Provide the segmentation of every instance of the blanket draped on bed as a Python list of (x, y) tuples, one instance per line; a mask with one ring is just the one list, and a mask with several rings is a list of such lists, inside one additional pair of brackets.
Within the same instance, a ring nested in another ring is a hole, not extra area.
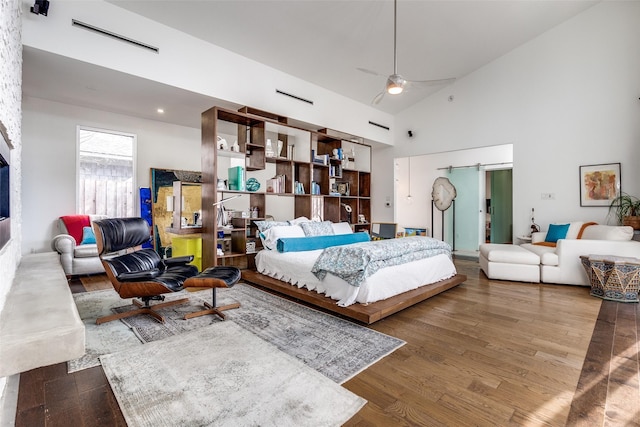
[(385, 267), (398, 265), (441, 254), (451, 255), (451, 246), (445, 242), (432, 238), (419, 236), (359, 243), (348, 245), (325, 248), (316, 261), (311, 272), (322, 281), (328, 272), (341, 278), (351, 285), (357, 287), (361, 285), (366, 278), (372, 275), (380, 269)]

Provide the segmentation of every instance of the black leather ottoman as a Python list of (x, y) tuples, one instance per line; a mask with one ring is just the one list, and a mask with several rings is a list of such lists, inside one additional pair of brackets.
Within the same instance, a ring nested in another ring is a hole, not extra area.
[[(184, 283), (185, 288), (212, 288), (212, 304), (204, 303), (207, 308), (197, 312), (189, 313), (184, 316), (184, 320), (209, 314), (214, 314), (225, 320), (226, 316), (222, 311), (233, 309), (240, 307), (240, 303), (235, 303), (222, 306), (216, 306), (216, 288), (229, 288), (234, 286), (239, 280), (241, 276), (240, 270), (235, 267), (221, 266), (211, 267), (206, 269), (198, 275), (187, 279)], [(195, 289), (187, 289), (192, 291)]]

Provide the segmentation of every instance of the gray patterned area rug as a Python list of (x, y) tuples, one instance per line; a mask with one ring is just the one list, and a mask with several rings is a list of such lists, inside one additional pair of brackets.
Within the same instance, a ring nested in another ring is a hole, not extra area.
[(340, 426), (360, 410), (366, 401), (332, 381), (294, 357), (290, 356), (233, 322), (219, 322), (196, 330), (100, 357), (103, 368), (129, 427), (192, 426)]
[[(280, 350), (303, 361), (306, 365), (320, 372), (334, 381), (341, 384), (406, 343), (402, 340), (278, 297), (245, 284), (240, 283), (232, 288), (218, 290), (218, 305), (239, 301), (241, 308), (227, 311), (227, 322), (233, 322), (275, 346)], [(70, 372), (99, 364), (98, 356), (138, 345), (142, 342), (153, 342), (222, 322), (217, 316), (205, 316), (183, 321), (184, 314), (202, 309), (202, 301), (211, 301), (211, 290), (192, 293), (184, 292), (171, 295), (170, 298), (190, 297), (189, 303), (165, 308), (160, 311), (166, 320), (163, 325), (149, 316), (135, 316), (124, 320), (128, 325), (119, 320), (100, 325), (88, 324), (113, 309), (119, 311), (134, 308), (126, 305), (128, 300), (121, 300), (113, 290), (74, 295), (79, 312), (87, 327), (87, 354), (79, 360), (68, 363)], [(113, 333), (101, 329), (105, 328), (113, 329)]]

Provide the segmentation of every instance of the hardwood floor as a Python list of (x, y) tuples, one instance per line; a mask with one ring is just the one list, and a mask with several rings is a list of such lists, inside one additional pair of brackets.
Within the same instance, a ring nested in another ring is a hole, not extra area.
[[(640, 426), (639, 348), (640, 305), (605, 302), (590, 296), (587, 288), (487, 280), (475, 261), (455, 260), (459, 271), (469, 277), (464, 284), (371, 325), (373, 329), (404, 339), (408, 343), (344, 384), (346, 388), (368, 400), (368, 404), (345, 425), (350, 426), (537, 426), (541, 425), (560, 426)], [(122, 426), (126, 425), (100, 366), (68, 375), (64, 363), (22, 373), (20, 381), (16, 426)], [(74, 292), (99, 289), (110, 284), (96, 277), (70, 283)]]

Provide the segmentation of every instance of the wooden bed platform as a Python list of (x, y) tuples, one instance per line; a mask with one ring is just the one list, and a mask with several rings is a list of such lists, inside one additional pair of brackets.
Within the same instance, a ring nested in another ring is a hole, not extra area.
[(242, 279), (246, 281), (286, 295), (366, 324), (371, 324), (381, 319), (445, 291), (465, 281), (467, 276), (459, 274), (449, 279), (408, 291), (387, 299), (368, 304), (355, 303), (347, 307), (337, 306), (337, 301), (316, 292), (307, 290), (270, 277), (253, 270), (242, 270)]

